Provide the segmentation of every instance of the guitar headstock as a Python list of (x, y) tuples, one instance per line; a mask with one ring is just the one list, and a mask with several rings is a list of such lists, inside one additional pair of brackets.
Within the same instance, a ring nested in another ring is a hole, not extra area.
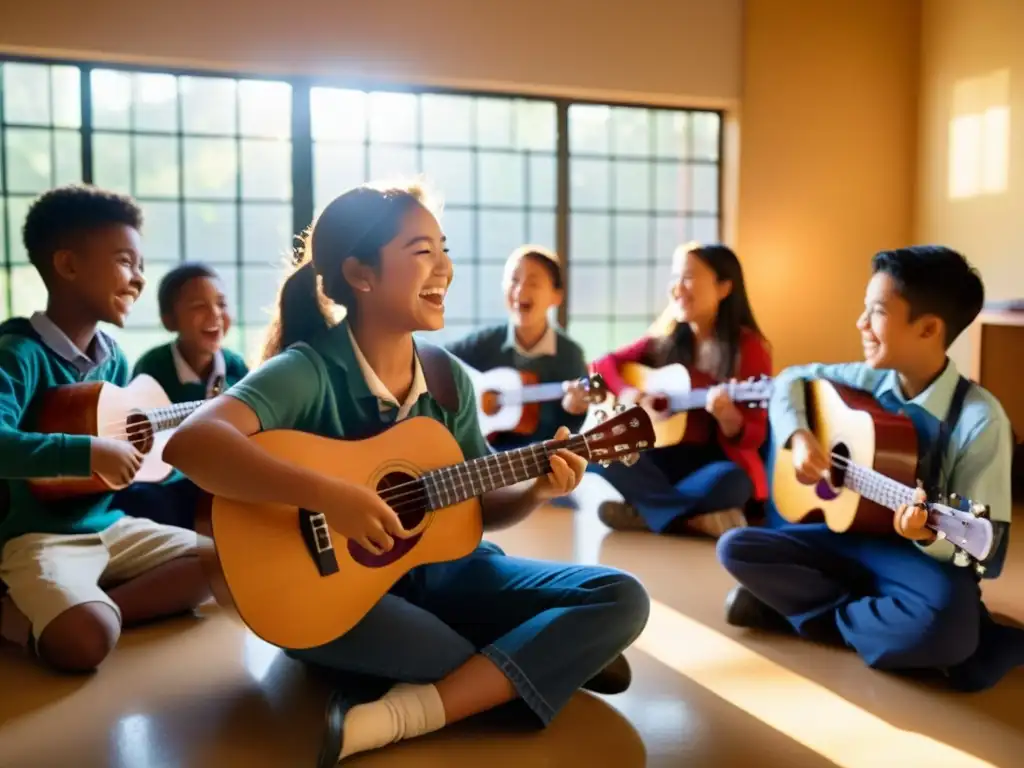
[(773, 378), (763, 374), (757, 377), (750, 377), (745, 380), (732, 382), (729, 389), (730, 397), (735, 403), (741, 403), (749, 408), (766, 408), (771, 398), (773, 390)]
[(601, 374), (594, 373), (580, 379), (585, 395), (585, 399), (588, 404), (597, 404), (602, 402), (607, 398), (609, 391), (605, 382)]
[(643, 408), (637, 406), (627, 408), (623, 405), (617, 405), (612, 416), (604, 411), (596, 411), (598, 425), (583, 433), (590, 453), (590, 459), (606, 467), (616, 460), (621, 461), (628, 466), (636, 462), (640, 452), (653, 448), (655, 443), (655, 431), (649, 415)]
[(957, 565), (966, 566), (974, 563), (979, 570), (984, 570), (980, 564), (989, 557), (995, 542), (995, 536), (989, 517), (989, 506), (960, 497), (956, 494), (950, 494), (927, 504), (929, 511), (929, 525), (943, 538), (949, 541), (957, 549), (954, 560)]

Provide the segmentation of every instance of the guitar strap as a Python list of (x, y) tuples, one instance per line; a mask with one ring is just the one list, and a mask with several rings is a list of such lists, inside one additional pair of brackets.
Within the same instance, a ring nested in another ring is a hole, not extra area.
[(424, 342), (416, 342), (416, 348), (423, 370), (428, 391), (438, 404), (447, 411), (454, 414), (459, 411), (459, 394), (456, 385), (452, 367), (454, 362), (449, 354), (443, 348)]
[(960, 418), (966, 397), (972, 386), (972, 382), (961, 375), (957, 382), (946, 417), (940, 424), (937, 437), (929, 447), (926, 458), (927, 477), (924, 478), (925, 488), (929, 496), (933, 498), (937, 495), (945, 495), (947, 491), (945, 487), (948, 478), (944, 478), (942, 468), (952, 434)]

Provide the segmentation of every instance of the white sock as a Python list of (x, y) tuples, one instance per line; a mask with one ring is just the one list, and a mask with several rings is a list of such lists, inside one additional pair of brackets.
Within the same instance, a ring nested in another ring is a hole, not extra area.
[(379, 700), (355, 706), (346, 714), (343, 726), (343, 747), (340, 757), (344, 758), (352, 754), (379, 748), (388, 744), (423, 735), (437, 730), (445, 726), (445, 714), (442, 700), (434, 685), (397, 684)]

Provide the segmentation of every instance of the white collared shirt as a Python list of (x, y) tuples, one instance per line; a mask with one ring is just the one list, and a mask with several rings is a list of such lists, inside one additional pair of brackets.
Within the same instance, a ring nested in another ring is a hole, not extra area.
[(555, 356), (557, 352), (557, 336), (553, 327), (549, 322), (544, 334), (531, 348), (527, 349), (520, 344), (513, 325), (509, 325), (508, 337), (505, 346), (513, 348), (516, 353), (522, 357), (529, 359), (545, 356)]
[(80, 374), (84, 375), (101, 365), (114, 354), (111, 340), (98, 328), (90, 346), (94, 357), (78, 348), (74, 343), (44, 312), (38, 311), (31, 316), (29, 321), (33, 328), (47, 346), (61, 357), (71, 363)]
[[(171, 349), (177, 377), (182, 384), (202, 383), (200, 376), (194, 371), (179, 351), (177, 343), (172, 343)], [(212, 369), (206, 383), (206, 396), (211, 397), (219, 380), (222, 384), (226, 373), (226, 362), (222, 351), (218, 350), (215, 354)]]
[(404, 403), (399, 404), (398, 400), (387, 388), (365, 358), (353, 334), (350, 326), (346, 326), (355, 356), (363, 376), (371, 393), (377, 398), (380, 410), (383, 413), (395, 408), (399, 408), (395, 421), (400, 421), (407, 417), (412, 408), (421, 396), (428, 392), (425, 376), (418, 355), (414, 354), (414, 373), (412, 385)]

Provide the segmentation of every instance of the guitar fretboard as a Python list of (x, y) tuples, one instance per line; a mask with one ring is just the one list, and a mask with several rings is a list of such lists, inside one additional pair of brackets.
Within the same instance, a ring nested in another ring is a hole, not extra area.
[(420, 478), (427, 493), (429, 510), (433, 510), (451, 506), (493, 490), (538, 477), (550, 471), (550, 456), (560, 449), (567, 449), (590, 460), (590, 450), (585, 436), (575, 436), (567, 440), (551, 440), (531, 445), (524, 448), (493, 454), (428, 472)]
[(193, 412), (207, 401), (200, 400), (174, 404), (164, 407), (145, 410), (143, 413), (151, 425), (154, 432), (158, 432), (176, 427)]
[(872, 469), (848, 461), (845, 466), (844, 486), (878, 504), (894, 511), (904, 504), (909, 504), (913, 502), (914, 489), (896, 481)]
[[(703, 409), (707, 401), (708, 388), (700, 388), (678, 393), (670, 394), (668, 398), (670, 410), (677, 412)], [(727, 383), (726, 388), (731, 400), (738, 403), (766, 400), (767, 398), (763, 386), (754, 387), (744, 383)]]

